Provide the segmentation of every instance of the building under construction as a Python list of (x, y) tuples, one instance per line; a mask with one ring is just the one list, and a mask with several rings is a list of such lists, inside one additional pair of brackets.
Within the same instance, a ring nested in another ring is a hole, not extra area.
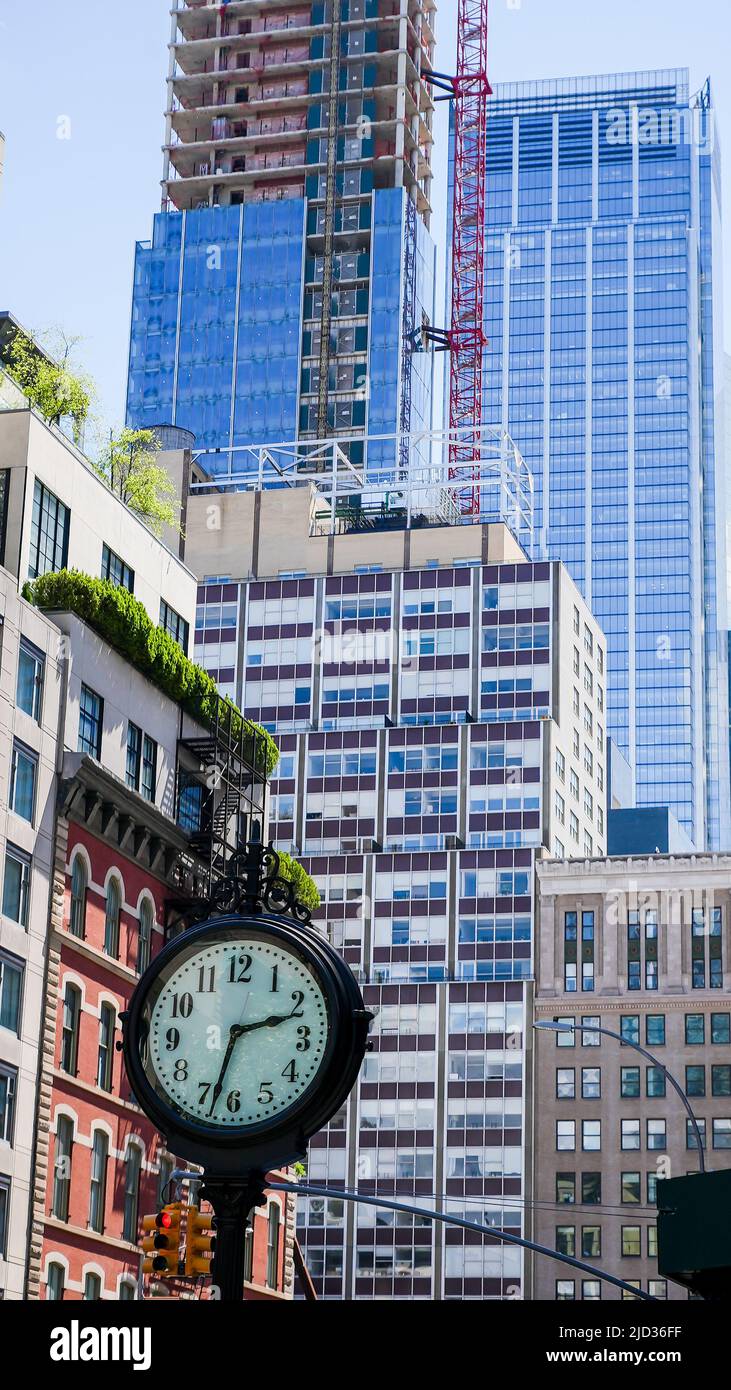
[(427, 335), (434, 322), (435, 247), (429, 233), (433, 97), (424, 76), (434, 66), (434, 0), (337, 0), (306, 4), (281, 0), (230, 0), (219, 7), (190, 0), (174, 9), (168, 85), (162, 212), (155, 217), (152, 241), (137, 246), (130, 351), (127, 413), (130, 426), (174, 424), (194, 432), (198, 447), (207, 450), (206, 471), (231, 476), (246, 470), (246, 445), (345, 436), (350, 462), (386, 474), (399, 466), (392, 440), (377, 437), (430, 429), (433, 359)]

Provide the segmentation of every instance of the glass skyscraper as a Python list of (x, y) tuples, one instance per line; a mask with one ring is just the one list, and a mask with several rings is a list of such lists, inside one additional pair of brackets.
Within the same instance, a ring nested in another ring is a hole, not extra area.
[(386, 0), (327, 0), (327, 4), (280, 0), (213, 7), (189, 0), (173, 12), (172, 63), (168, 86), (163, 211), (155, 217), (152, 242), (138, 244), (135, 265), (126, 421), (133, 427), (172, 424), (192, 431), (205, 468), (220, 476), (248, 471), (244, 446), (338, 437), (353, 465), (393, 471), (397, 446), (390, 440), (366, 444), (365, 438), (430, 428), (433, 360), (423, 330), (434, 321), (435, 248), (428, 231), (430, 216), (432, 99), (420, 73), (432, 67), (434, 6), (410, 0), (395, 15)]
[(508, 429), (534, 474), (539, 555), (564, 559), (606, 633), (609, 650), (609, 730), (634, 768), (637, 805), (669, 805), (699, 848), (729, 846), (728, 698), (726, 629), (724, 490), (721, 411), (719, 165), (710, 84), (691, 97), (687, 70), (672, 70), (498, 85), (490, 102), (487, 151), (487, 251), (485, 328), (484, 421)]

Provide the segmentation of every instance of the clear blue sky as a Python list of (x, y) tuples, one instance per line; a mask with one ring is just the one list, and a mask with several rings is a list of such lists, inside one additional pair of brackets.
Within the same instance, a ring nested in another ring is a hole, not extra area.
[[(63, 6), (56, 0), (0, 0), (0, 127), (7, 139), (5, 177), (0, 204), (0, 304), (35, 331), (61, 324), (68, 334), (82, 337), (81, 356), (99, 385), (102, 414), (110, 424), (122, 419), (134, 242), (150, 236), (152, 214), (159, 208), (165, 82), (170, 24), (168, 0), (126, 0), (112, 8), (94, 0), (75, 0)], [(714, 84), (725, 163), (725, 199), (731, 219), (731, 94), (727, 77), (731, 40), (731, 4), (721, 0), (492, 0), (490, 22), (490, 74), (493, 82), (687, 65), (695, 88), (710, 74)], [(437, 133), (434, 233), (441, 248), (444, 242), (446, 140), (444, 104)], [(456, 0), (439, 0), (437, 67), (451, 71), (454, 62)], [(727, 343), (731, 343), (731, 275), (727, 275)], [(56, 136), (63, 118), (70, 120), (70, 140)]]

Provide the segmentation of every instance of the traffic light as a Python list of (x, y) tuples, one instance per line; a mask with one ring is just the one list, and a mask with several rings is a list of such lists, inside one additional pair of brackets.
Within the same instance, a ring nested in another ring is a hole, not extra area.
[(142, 1241), (142, 1249), (147, 1257), (143, 1260), (142, 1270), (143, 1274), (154, 1274), (162, 1278), (176, 1277), (178, 1273), (181, 1226), (181, 1202), (168, 1204), (154, 1215), (143, 1218), (142, 1227), (145, 1234)]
[(212, 1233), (213, 1215), (201, 1214), (198, 1206), (192, 1204), (188, 1207), (186, 1235), (185, 1272), (188, 1276), (208, 1275), (211, 1271), (211, 1260), (207, 1257), (215, 1251), (216, 1241)]

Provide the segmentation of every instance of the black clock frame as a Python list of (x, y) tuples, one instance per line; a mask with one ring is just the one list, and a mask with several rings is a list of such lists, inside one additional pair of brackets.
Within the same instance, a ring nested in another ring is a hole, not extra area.
[[(123, 1019), (123, 1055), (128, 1078), (138, 1104), (165, 1139), (168, 1150), (222, 1177), (266, 1172), (305, 1157), (309, 1138), (325, 1126), (345, 1101), (355, 1083), (365, 1054), (371, 1014), (365, 1009), (361, 993), (349, 967), (323, 937), (310, 928), (275, 913), (217, 915), (173, 938), (154, 958), (137, 984)], [(197, 1122), (179, 1109), (151, 1083), (140, 1052), (146, 1041), (145, 1011), (148, 1000), (165, 971), (212, 940), (228, 938), (233, 942), (245, 934), (272, 939), (300, 956), (311, 970), (326, 999), (329, 1016), (328, 1040), (320, 1067), (306, 1091), (280, 1116), (273, 1116), (241, 1130), (229, 1131)]]

